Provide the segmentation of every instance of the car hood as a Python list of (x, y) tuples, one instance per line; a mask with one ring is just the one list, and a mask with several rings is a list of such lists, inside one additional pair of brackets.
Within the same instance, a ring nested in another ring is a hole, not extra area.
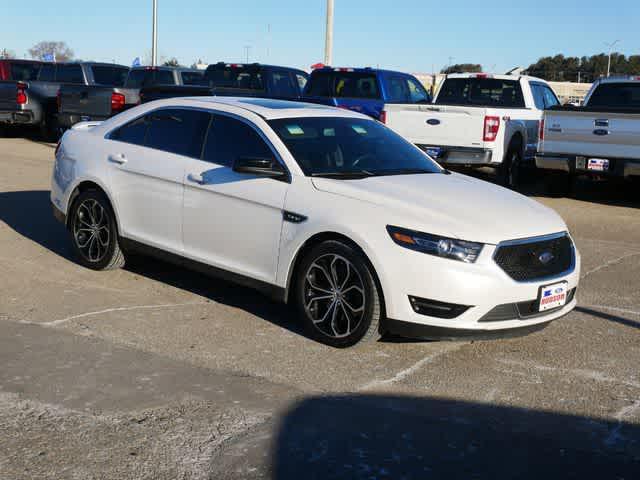
[(354, 180), (342, 180), (316, 177), (311, 180), (318, 190), (355, 199), (384, 207), (386, 211), (379, 211), (387, 223), (439, 235), (490, 244), (496, 244), (505, 240), (543, 235), (567, 230), (566, 224), (556, 212), (529, 198), (493, 184), (460, 174), (453, 173), (449, 175), (439, 174), (398, 175), (374, 177)]

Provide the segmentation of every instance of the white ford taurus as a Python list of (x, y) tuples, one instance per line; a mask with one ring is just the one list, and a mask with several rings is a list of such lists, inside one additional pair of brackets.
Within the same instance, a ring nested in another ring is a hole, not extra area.
[(562, 219), (551, 210), (523, 196), (485, 182), (443, 170), (425, 154), (377, 121), (346, 110), (276, 100), (204, 97), (165, 100), (138, 106), (102, 123), (81, 123), (65, 134), (56, 152), (51, 195), (55, 216), (67, 225), (80, 264), (99, 271), (123, 266), (128, 252), (151, 254), (258, 289), (279, 300), (294, 303), (310, 335), (323, 342), (342, 348), (387, 332), (403, 336), (448, 337), (530, 331), (568, 313), (574, 307), (581, 259)]

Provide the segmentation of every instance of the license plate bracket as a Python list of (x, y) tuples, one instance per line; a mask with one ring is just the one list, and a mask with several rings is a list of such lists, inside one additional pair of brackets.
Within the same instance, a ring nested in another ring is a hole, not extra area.
[(546, 285), (540, 286), (538, 297), (538, 311), (542, 312), (562, 307), (566, 305), (568, 292), (568, 282), (564, 281)]

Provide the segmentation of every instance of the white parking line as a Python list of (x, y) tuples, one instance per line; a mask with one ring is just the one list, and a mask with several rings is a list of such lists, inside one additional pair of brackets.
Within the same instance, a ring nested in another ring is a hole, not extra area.
[(57, 326), (76, 319), (108, 313), (122, 311), (127, 311), (147, 309), (152, 309), (173, 308), (187, 306), (206, 305), (208, 302), (191, 302), (189, 303), (169, 304), (132, 306), (111, 308), (98, 311), (87, 312), (48, 322), (33, 322), (25, 320), (22, 320), (18, 323), (44, 326), (50, 327)]
[(581, 279), (583, 279), (590, 275), (610, 266), (617, 264), (626, 259), (631, 257), (640, 255), (640, 252), (636, 252), (634, 253), (630, 253), (606, 262), (586, 272), (581, 275)]
[(456, 343), (458, 342), (449, 344), (441, 350), (425, 357), (411, 366), (397, 373), (391, 378), (380, 380), (374, 380), (359, 387), (357, 390), (360, 391), (373, 389), (391, 385), (408, 377), (424, 366), (443, 355), (457, 350), (468, 344), (468, 342), (464, 342)]
[(591, 308), (598, 309), (609, 310), (622, 313), (630, 314), (640, 316), (640, 311), (633, 310), (603, 305), (584, 305), (580, 304), (579, 306), (586, 308)]

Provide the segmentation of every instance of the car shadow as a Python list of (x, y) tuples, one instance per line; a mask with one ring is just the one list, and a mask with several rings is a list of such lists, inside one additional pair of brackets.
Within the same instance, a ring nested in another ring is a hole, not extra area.
[(535, 479), (636, 478), (640, 469), (640, 424), (491, 404), (432, 397), (359, 394), (333, 396), (315, 396), (301, 400), (290, 408), (269, 428), (277, 433), (259, 432), (253, 439), (241, 439), (212, 461), (212, 479), (226, 472), (225, 478), (270, 478), (275, 480), (320, 479)]
[(575, 311), (583, 313), (603, 319), (609, 321), (638, 329), (640, 329), (640, 321), (635, 321), (627, 318), (612, 314), (603, 312), (589, 308), (580, 306), (576, 306)]

